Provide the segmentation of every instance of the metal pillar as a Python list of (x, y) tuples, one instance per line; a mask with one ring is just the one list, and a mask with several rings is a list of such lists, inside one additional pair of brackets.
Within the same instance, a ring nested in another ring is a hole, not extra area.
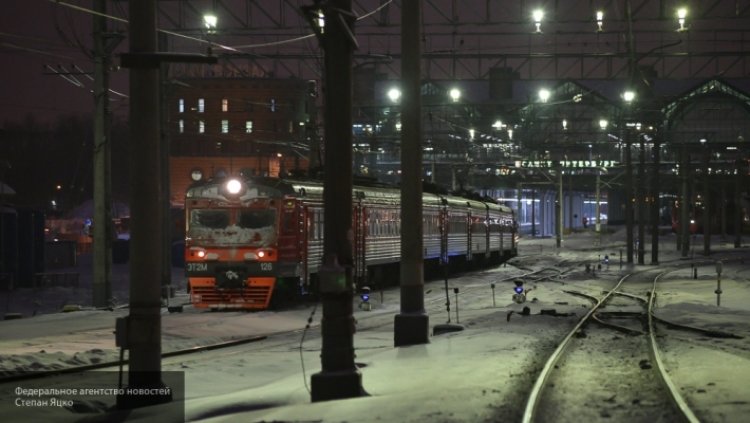
[(710, 255), (711, 233), (711, 201), (710, 176), (708, 172), (709, 168), (710, 154), (710, 150), (706, 149), (703, 153), (703, 185), (704, 189), (703, 196), (703, 223), (703, 254), (707, 256)]
[(736, 174), (734, 180), (734, 205), (735, 203), (734, 212), (735, 231), (734, 248), (741, 248), (742, 238), (742, 209), (741, 205), (742, 195), (741, 183), (743, 167), (742, 162), (739, 158), (736, 162)]
[(627, 263), (631, 264), (633, 263), (634, 253), (633, 245), (634, 241), (633, 226), (633, 182), (632, 159), (630, 132), (625, 128), (625, 157), (626, 175), (625, 186), (626, 202), (625, 206), (626, 222), (626, 257)]
[(638, 179), (637, 191), (638, 235), (637, 252), (638, 250), (638, 264), (644, 264), (645, 260), (645, 235), (646, 213), (646, 209), (645, 174), (645, 141), (643, 136), (639, 136), (639, 156)]
[(660, 221), (659, 198), (659, 181), (660, 159), (660, 140), (658, 136), (654, 138), (654, 142), (652, 171), (650, 187), (651, 221), (652, 238), (651, 255), (651, 264), (658, 264), (659, 242), (659, 225)]
[(687, 258), (690, 247), (689, 220), (688, 208), (690, 200), (689, 199), (689, 155), (685, 150), (684, 145), (681, 151), (681, 159), (680, 173), (681, 189), (679, 227), (679, 244), (682, 258)]
[(417, 1), (409, 1), (402, 4), (402, 91), (402, 124), (401, 147), (402, 176), (401, 183), (401, 254), (400, 277), (401, 313), (395, 316), (394, 327), (394, 345), (399, 346), (429, 343), (429, 317), (425, 312), (424, 303), (422, 196), (422, 147), (420, 73), (420, 53), (421, 3)]
[(109, 68), (110, 56), (106, 46), (107, 25), (105, 16), (106, 12), (106, 0), (94, 0), (94, 10), (99, 13), (93, 16), (94, 38), (94, 102), (95, 106), (94, 127), (94, 149), (93, 153), (94, 169), (94, 193), (93, 262), (93, 279), (92, 284), (93, 306), (100, 308), (107, 306), (112, 296), (111, 281), (112, 251), (112, 208), (111, 185), (111, 143), (109, 135)]
[(325, 267), (330, 268), (337, 285), (325, 287), (323, 269), (321, 269), (321, 290), (323, 313), (321, 324), (322, 340), (321, 360), (322, 370), (311, 377), (311, 398), (313, 402), (362, 396), (361, 374), (356, 367), (353, 340), (355, 329), (353, 314), (353, 292), (352, 163), (352, 101), (353, 85), (352, 71), (354, 39), (353, 34), (354, 15), (351, 10), (351, 0), (331, 0), (321, 10), (325, 19), (325, 31), (318, 33), (324, 52), (325, 132), (324, 179), (324, 247)]
[(560, 166), (557, 171), (558, 173), (558, 187), (557, 200), (555, 205), (555, 209), (556, 217), (555, 215), (556, 227), (556, 247), (561, 248), (562, 241), (563, 219), (563, 187), (562, 166)]
[[(160, 284), (162, 260), (161, 241), (161, 227), (166, 223), (161, 220), (160, 201), (159, 108), (159, 68), (155, 66), (137, 66), (130, 69), (130, 122), (131, 128), (130, 165), (131, 207), (130, 304), (128, 320), (127, 341), (130, 351), (128, 377), (129, 388), (155, 389), (164, 387), (161, 378), (161, 353)], [(157, 50), (156, 23), (156, 0), (129, 2), (130, 30), (130, 53), (136, 55), (153, 55)], [(144, 406), (171, 400), (171, 396), (127, 394), (118, 397), (118, 406), (125, 408)]]
[[(171, 218), (170, 183), (170, 168), (169, 111), (168, 96), (169, 84), (168, 80), (169, 70), (169, 62), (162, 62), (160, 66), (160, 81), (159, 85), (160, 111), (160, 160), (161, 164), (160, 181), (162, 188), (160, 201), (162, 218), (165, 223), (162, 227), (162, 261), (163, 261), (161, 278), (162, 294), (163, 298), (170, 298), (172, 293), (171, 278), (171, 248), (172, 234), (174, 227)], [(158, 37), (159, 52), (168, 52), (166, 34), (159, 32)]]
[(596, 200), (595, 209), (595, 232), (599, 238), (601, 234), (601, 208), (600, 204), (601, 198), (601, 190), (600, 186), (601, 182), (601, 171), (597, 170), (596, 178), (595, 195)]

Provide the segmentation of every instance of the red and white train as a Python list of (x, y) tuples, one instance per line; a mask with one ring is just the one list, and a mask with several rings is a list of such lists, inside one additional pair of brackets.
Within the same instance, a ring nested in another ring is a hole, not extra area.
[[(186, 225), (185, 265), (188, 287), (193, 305), (197, 308), (262, 310), (268, 308), (274, 292), (299, 292), (315, 287), (317, 273), (322, 262), (324, 209), (323, 198), (323, 184), (319, 182), (256, 177), (252, 178), (225, 178), (196, 183), (187, 190), (185, 203)], [(450, 261), (464, 261), (468, 263), (500, 263), (516, 255), (517, 228), (512, 209), (502, 205), (452, 196), (423, 193), (424, 264)], [(372, 286), (379, 282), (370, 280), (378, 268), (395, 265), (400, 261), (400, 191), (394, 188), (355, 185), (353, 189), (352, 222), (354, 237), (354, 276), (360, 283)]]

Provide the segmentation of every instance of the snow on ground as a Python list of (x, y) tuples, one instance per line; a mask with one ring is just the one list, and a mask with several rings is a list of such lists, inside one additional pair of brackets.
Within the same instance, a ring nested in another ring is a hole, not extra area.
[[(163, 359), (162, 370), (185, 372), (184, 417), (190, 421), (446, 422), (519, 421), (531, 382), (527, 376), (542, 364), (561, 326), (570, 327), (589, 307), (585, 300), (562, 293), (562, 289), (596, 292), (629, 268), (620, 269), (617, 255), (622, 249), (620, 233), (606, 238), (600, 248), (590, 232), (566, 237), (561, 250), (555, 249), (555, 239), (524, 239), (514, 266), (501, 267), (484, 273), (485, 281), (471, 275), (450, 278), (451, 286), (462, 286), (460, 317), (465, 330), (431, 337), (428, 344), (397, 348), (393, 347), (393, 324), (368, 325), (369, 319), (381, 318), (391, 322), (398, 310), (398, 290), (385, 291), (383, 305), (377, 292), (372, 297), (375, 308), (370, 313), (354, 308), (359, 329), (353, 338), (365, 396), (351, 399), (310, 403), (309, 376), (320, 371), (319, 308), (313, 316), (313, 324), (300, 350), (301, 331), (313, 311), (312, 305), (282, 311), (212, 313), (185, 308), (185, 313), (162, 313), (162, 350), (166, 352), (215, 341), (248, 337), (281, 330), (290, 332), (241, 348)], [(742, 335), (743, 339), (703, 339), (699, 345), (671, 338), (664, 344), (665, 360), (676, 383), (712, 406), (699, 410), (707, 421), (743, 422), (750, 411), (750, 285), (744, 263), (726, 261), (723, 272), (721, 306), (716, 306), (716, 276), (712, 257), (698, 267), (699, 275), (695, 280), (689, 267), (665, 278), (658, 298), (658, 316), (673, 321)], [(24, 313), (24, 319), (0, 321), (0, 372), (40, 370), (117, 359), (113, 331), (115, 317), (127, 315), (127, 308), (116, 308), (112, 311), (89, 309), (90, 264), (83, 260), (79, 267), (82, 282), (78, 288), (47, 288), (35, 292), (18, 290), (0, 297), (6, 313)], [(530, 317), (517, 314), (522, 307), (510, 301), (510, 282), (497, 285), (495, 308), (487, 284), (521, 273), (519, 268), (539, 268), (551, 265), (552, 259), (589, 260), (594, 264), (605, 254), (610, 254), (610, 264), (593, 276), (580, 270), (555, 281), (538, 282), (529, 294)], [(17, 395), (6, 390), (0, 393), (0, 405), (6, 421), (74, 421), (101, 415), (113, 398), (101, 398), (79, 404), (75, 413), (65, 408), (14, 406)], [(172, 421), (168, 404), (137, 409), (127, 414), (127, 421)], [(115, 265), (113, 286), (119, 303), (127, 304), (127, 265)], [(442, 281), (427, 282), (425, 302), (445, 302)], [(662, 244), (660, 262), (679, 261), (671, 239)], [(66, 304), (81, 304), (83, 311), (50, 313)], [(446, 322), (446, 312), (430, 313), (430, 326)], [(553, 309), (572, 316), (557, 317), (538, 314), (543, 309)], [(173, 269), (173, 283), (183, 286), (180, 269)], [(715, 244), (714, 250), (737, 251), (729, 245)], [(750, 259), (750, 252), (740, 248), (744, 260)], [(44, 381), (43, 386), (54, 386), (55, 380)], [(570, 407), (585, 407), (585, 399)], [(185, 301), (184, 294), (171, 301)], [(473, 293), (464, 287), (480, 287)], [(695, 259), (705, 259), (696, 252)]]

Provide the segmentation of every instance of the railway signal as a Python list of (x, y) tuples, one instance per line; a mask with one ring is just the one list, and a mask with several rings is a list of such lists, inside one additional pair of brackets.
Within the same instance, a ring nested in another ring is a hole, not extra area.
[(370, 289), (368, 286), (364, 286), (361, 291), (360, 296), (361, 301), (359, 305), (359, 308), (364, 310), (367, 311), (371, 311), (371, 303), (369, 302), (370, 298)]
[(512, 297), (513, 301), (519, 304), (523, 303), (526, 301), (526, 297), (523, 285), (523, 281), (518, 280), (514, 281), (515, 285), (514, 289), (514, 293)]
[(717, 284), (717, 289), (716, 287), (715, 293), (717, 296), (717, 307), (721, 306), (720, 305), (720, 297), (722, 293), (721, 286), (721, 275), (723, 268), (723, 262), (719, 260), (719, 261), (716, 262)]

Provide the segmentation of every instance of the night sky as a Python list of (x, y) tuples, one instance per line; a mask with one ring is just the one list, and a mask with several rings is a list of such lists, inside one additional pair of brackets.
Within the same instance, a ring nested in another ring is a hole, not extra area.
[[(31, 114), (37, 122), (54, 123), (61, 117), (73, 115), (93, 116), (92, 81), (85, 75), (72, 75), (82, 86), (77, 85), (53, 73), (46, 65), (58, 71), (79, 72), (93, 72), (93, 62), (91, 58), (92, 39), (90, 15), (64, 7), (59, 6), (48, 0), (12, 0), (4, 3), (4, 11), (0, 16), (0, 58), (2, 73), (0, 92), (0, 124), (19, 121)], [(127, 72), (121, 70), (112, 76), (111, 88), (127, 94)], [(115, 114), (125, 116), (127, 112), (127, 101), (115, 95), (112, 102), (112, 109)], [(122, 10), (111, 12), (121, 16)], [(120, 8), (126, 7), (128, 3), (124, 2)], [(126, 47), (126, 41), (120, 47)]]

